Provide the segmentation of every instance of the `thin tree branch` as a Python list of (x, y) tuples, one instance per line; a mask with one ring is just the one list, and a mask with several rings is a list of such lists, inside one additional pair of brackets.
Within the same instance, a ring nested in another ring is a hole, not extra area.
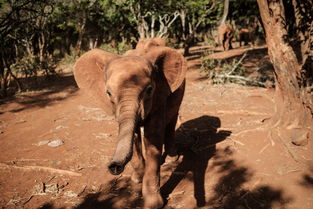
[(231, 75), (236, 69), (239, 65), (240, 64), (241, 64), (243, 60), (246, 56), (247, 54), (247, 50), (240, 59), (234, 66), (231, 71), (226, 74), (227, 75)]
[(83, 174), (67, 170), (58, 169), (49, 167), (41, 166), (34, 166), (36, 165), (28, 166), (23, 166), (9, 165), (2, 163), (0, 163), (0, 169), (6, 169), (11, 168), (23, 170), (30, 171), (36, 170), (39, 171), (47, 171), (52, 173), (56, 173), (62, 175), (66, 175), (75, 176), (77, 177), (82, 175)]

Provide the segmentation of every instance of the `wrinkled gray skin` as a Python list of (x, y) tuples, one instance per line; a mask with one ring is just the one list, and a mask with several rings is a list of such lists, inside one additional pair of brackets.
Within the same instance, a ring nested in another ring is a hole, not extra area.
[[(144, 208), (159, 208), (163, 206), (163, 201), (159, 192), (160, 186), (160, 164), (163, 144), (165, 147), (164, 156), (168, 155), (175, 155), (174, 138), (175, 127), (177, 120), (179, 108), (184, 94), (185, 84), (186, 63), (183, 57), (174, 50), (163, 46), (151, 45), (155, 46), (145, 50), (136, 49), (129, 52), (124, 56), (120, 56), (116, 55), (96, 49), (88, 52), (78, 59), (74, 68), (74, 75), (79, 87), (92, 95), (96, 100), (101, 102), (105, 106), (109, 107), (115, 115), (119, 126), (118, 141), (115, 153), (108, 168), (112, 174), (117, 175), (123, 172), (125, 166), (132, 158), (132, 165), (135, 169), (131, 179), (136, 182), (143, 182), (142, 189), (144, 201)], [(144, 127), (144, 147), (142, 147), (140, 127)], [(145, 156), (143, 156), (142, 148), (145, 150)]]

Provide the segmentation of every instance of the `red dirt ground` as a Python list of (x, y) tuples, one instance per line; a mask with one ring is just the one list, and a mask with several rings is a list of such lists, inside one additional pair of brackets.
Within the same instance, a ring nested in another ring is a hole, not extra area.
[[(191, 51), (194, 56), (188, 57), (189, 69), (187, 75), (187, 87), (180, 113), (180, 122), (177, 126), (177, 140), (181, 156), (176, 162), (165, 163), (161, 169), (161, 191), (167, 200), (165, 208), (204, 208), (255, 209), (260, 208), (313, 209), (313, 144), (311, 139), (307, 146), (298, 147), (291, 144), (289, 139), (283, 139), (268, 125), (275, 108), (273, 101), (274, 90), (256, 87), (248, 87), (232, 84), (221, 86), (212, 86), (199, 71), (199, 52), (202, 48), (195, 48)], [(109, 174), (106, 167), (114, 151), (116, 142), (117, 125), (113, 118), (94, 105), (91, 99), (80, 95), (71, 74), (66, 74), (46, 88), (41, 90), (23, 93), (1, 101), (0, 110), (0, 208), (48, 208), (52, 209), (71, 208), (105, 208), (142, 208), (141, 185), (130, 182), (131, 169), (129, 164), (123, 174), (117, 177)], [(244, 64), (248, 68), (253, 69), (263, 60), (268, 58), (265, 50), (248, 56)], [(218, 52), (212, 56), (216, 58), (228, 58), (232, 56), (239, 56), (248, 48), (232, 50), (228, 52)], [(47, 141), (62, 140), (64, 144), (57, 147), (49, 147)]]

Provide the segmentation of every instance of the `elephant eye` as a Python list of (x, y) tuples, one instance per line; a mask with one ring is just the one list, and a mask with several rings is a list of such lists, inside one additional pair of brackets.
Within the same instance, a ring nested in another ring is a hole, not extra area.
[(146, 93), (147, 95), (151, 95), (153, 90), (153, 88), (150, 84), (146, 89)]

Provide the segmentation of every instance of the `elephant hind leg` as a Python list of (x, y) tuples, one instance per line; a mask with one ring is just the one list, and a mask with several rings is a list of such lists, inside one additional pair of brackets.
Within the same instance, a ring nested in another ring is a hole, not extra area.
[(171, 158), (170, 161), (174, 161), (177, 160), (177, 152), (175, 136), (175, 129), (178, 117), (178, 112), (172, 119), (168, 125), (166, 126), (165, 133), (164, 148), (165, 148), (161, 158), (161, 164), (163, 164), (168, 156), (172, 157)]
[(226, 45), (227, 39), (227, 37), (226, 32), (223, 36), (222, 42), (223, 50), (225, 51), (227, 47)]
[(167, 112), (168, 110), (166, 117), (167, 124), (165, 128), (164, 137), (164, 146), (165, 150), (163, 154), (162, 153), (161, 164), (163, 164), (164, 163), (167, 156), (174, 157), (170, 161), (177, 159), (177, 153), (175, 135), (175, 131), (177, 120), (178, 120), (179, 110), (183, 97), (185, 89), (185, 80), (180, 87), (180, 88), (175, 91), (170, 97), (167, 102)]
[(176, 156), (177, 154), (177, 152), (175, 144), (175, 129), (178, 117), (178, 113), (177, 113), (166, 127), (165, 136), (165, 152), (170, 156)]

